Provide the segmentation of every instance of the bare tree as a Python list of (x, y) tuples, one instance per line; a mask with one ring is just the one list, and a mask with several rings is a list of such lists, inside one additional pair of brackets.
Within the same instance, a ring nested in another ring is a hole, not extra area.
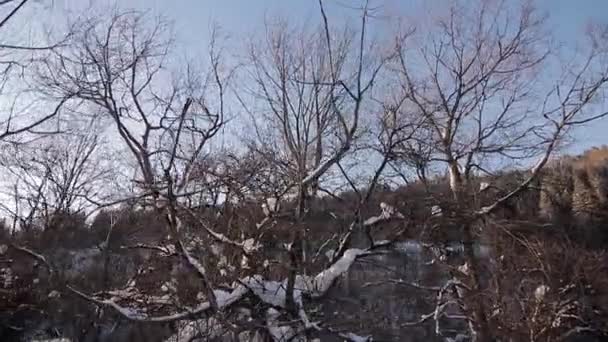
[[(48, 95), (65, 100), (72, 106), (86, 105), (109, 120), (136, 162), (140, 200), (152, 202), (158, 214), (166, 221), (170, 239), (157, 246), (138, 246), (181, 256), (202, 280), (205, 296), (205, 302), (199, 302), (196, 309), (158, 317), (134, 315), (115, 301), (89, 296), (76, 289), (71, 290), (87, 300), (112, 307), (131, 320), (158, 322), (179, 320), (210, 309), (221, 312), (251, 291), (264, 302), (296, 315), (306, 330), (319, 328), (308, 319), (303, 303), (303, 293), (319, 298), (326, 292), (337, 277), (348, 269), (357, 258), (368, 255), (371, 251), (341, 247), (340, 256), (330, 268), (320, 271), (316, 277), (308, 276), (294, 260), (301, 255), (292, 247), (305, 228), (299, 227), (286, 243), (290, 259), (287, 278), (283, 282), (265, 281), (258, 275), (243, 277), (233, 274), (231, 278), (237, 281), (228, 293), (215, 289), (207, 261), (186, 240), (189, 229), (202, 230), (207, 237), (201, 244), (208, 247), (216, 243), (233, 248), (244, 258), (259, 250), (259, 235), (235, 237), (212, 225), (207, 217), (198, 215), (193, 208), (196, 204), (187, 200), (214, 187), (225, 190), (238, 184), (229, 181), (230, 173), (214, 171), (213, 161), (207, 158), (210, 143), (225, 123), (226, 82), (230, 79), (231, 71), (223, 62), (221, 49), (213, 40), (209, 55), (209, 70), (200, 77), (190, 67), (182, 78), (173, 79), (165, 67), (171, 50), (171, 40), (162, 21), (150, 26), (141, 13), (123, 12), (84, 26), (75, 36), (73, 45), (55, 56), (39, 74), (39, 87)], [(361, 26), (357, 43), (351, 45), (349, 40), (335, 40), (321, 1), (323, 24), (321, 33), (307, 38), (307, 44), (313, 44), (312, 37), (322, 37), (324, 42), (308, 53), (303, 45), (290, 59), (282, 60), (290, 51), (288, 45), (271, 50), (277, 59), (266, 65), (254, 55), (253, 64), (261, 88), (267, 87), (266, 99), (271, 113), (281, 124), (285, 144), (289, 146), (287, 169), (297, 176), (286, 186), (297, 188), (297, 208), (292, 220), (301, 224), (304, 215), (306, 192), (349, 151), (356, 136), (364, 100), (386, 60), (381, 58), (368, 65), (368, 42), (366, 34), (370, 10), (367, 6), (362, 9)], [(264, 234), (263, 227), (275, 220), (267, 217), (255, 227), (254, 234)], [(273, 314), (269, 310), (266, 324), (271, 335), (275, 334)], [(345, 70), (343, 65), (347, 59), (354, 61), (354, 70)], [(279, 286), (274, 294), (267, 293), (275, 285)], [(276, 109), (276, 101), (280, 101), (282, 109)], [(373, 244), (373, 248), (381, 248), (384, 244)]]
[[(111, 121), (115, 131), (135, 160), (137, 177), (134, 181), (142, 195), (139, 200), (150, 204), (166, 219), (168, 235), (181, 252), (203, 279), (210, 302), (215, 303), (214, 296), (204, 266), (190, 255), (181, 238), (181, 220), (178, 216), (178, 210), (184, 211), (179, 200), (192, 191), (190, 179), (196, 162), (200, 161), (206, 153), (210, 139), (217, 134), (224, 123), (224, 108), (225, 82), (230, 73), (221, 62), (221, 50), (212, 42), (209, 54), (209, 72), (200, 76), (191, 66), (176, 78), (166, 66), (172, 44), (169, 26), (161, 19), (150, 25), (144, 14), (136, 12), (120, 12), (104, 20), (93, 21), (76, 34), (74, 43), (70, 50), (60, 54), (40, 73), (39, 84), (52, 96), (65, 99), (75, 99), (77, 106), (85, 103)], [(212, 237), (219, 239), (224, 237), (208, 229)], [(213, 103), (206, 99), (211, 96), (216, 97)]]
[[(56, 119), (62, 110), (64, 101), (50, 101), (32, 90), (30, 84), (32, 70), (46, 59), (49, 53), (62, 47), (69, 38), (69, 32), (65, 33), (58, 39), (48, 44), (44, 44), (43, 39), (35, 43), (19, 41), (24, 39), (20, 34), (15, 34), (19, 20), (23, 20), (23, 14), (29, 6), (37, 6), (28, 0), (9, 0), (0, 2), (0, 10), (4, 13), (0, 19), (0, 32), (3, 36), (0, 46), (0, 97), (4, 100), (0, 115), (0, 162), (5, 172), (23, 167), (23, 159), (15, 158), (16, 155), (22, 158), (27, 148), (19, 146), (23, 143), (58, 132), (61, 128), (60, 125), (49, 126), (51, 120)], [(36, 213), (41, 200), (41, 189), (46, 183), (39, 178), (28, 177), (26, 170), (19, 172), (19, 180), (14, 184), (1, 184), (10, 188), (10, 196), (15, 202), (13, 207), (5, 203), (0, 204), (4, 210), (9, 210), (14, 219), (13, 230), (17, 228), (18, 218), (29, 218), (22, 222), (30, 222)], [(22, 207), (23, 204), (30, 205), (27, 209)], [(26, 198), (29, 204), (21, 202)], [(9, 181), (8, 176), (4, 181)], [(35, 32), (37, 37), (39, 32)]]
[[(59, 39), (49, 44), (32, 45), (31, 43), (25, 43), (6, 41), (0, 42), (0, 94), (9, 105), (3, 108), (3, 112), (0, 116), (0, 141), (24, 142), (25, 135), (31, 137), (32, 132), (36, 135), (45, 134), (57, 131), (56, 127), (41, 127), (59, 114), (65, 101), (48, 102), (48, 99), (42, 99), (30, 90), (27, 84), (31, 75), (29, 71), (48, 57), (48, 53), (62, 47), (69, 38), (69, 32)], [(0, 2), (0, 9), (4, 14), (0, 19), (0, 33), (6, 34), (16, 29), (12, 25), (27, 6), (31, 6), (32, 1), (26, 0), (10, 0)], [(45, 105), (38, 106), (41, 102)]]
[[(300, 180), (320, 165), (332, 129), (336, 123), (340, 104), (335, 104), (330, 77), (330, 68), (341, 69), (346, 56), (344, 51), (339, 51), (335, 66), (330, 66), (327, 56), (327, 49), (321, 32), (314, 34), (293, 32), (285, 22), (266, 27), (266, 37), (262, 40), (265, 44), (251, 43), (248, 60), (251, 67), (252, 80), (249, 93), (265, 102), (260, 111), (263, 115), (251, 117), (258, 129), (262, 146), (268, 146), (269, 151), (258, 151), (269, 158), (276, 154), (274, 163), (279, 164), (283, 162), (289, 169), (285, 172)], [(348, 48), (344, 42), (344, 50)]]
[(248, 71), (253, 81), (246, 91), (262, 103), (260, 108), (247, 108), (250, 113), (262, 113), (251, 117), (258, 130), (259, 143), (266, 151), (262, 155), (274, 155), (275, 163), (286, 165), (286, 172), (293, 176), (293, 185), (302, 201), (306, 195), (316, 193), (320, 176), (344, 157), (353, 145), (365, 106), (365, 97), (371, 94), (373, 85), (387, 58), (374, 51), (378, 46), (368, 38), (368, 22), (374, 10), (367, 2), (362, 8), (361, 24), (358, 32), (347, 31), (338, 35), (329, 22), (322, 1), (319, 1), (323, 23), (317, 30), (293, 29), (285, 22), (281, 21), (266, 26), (266, 34), (261, 44), (253, 43), (249, 49), (248, 61), (251, 66)]
[[(287, 286), (287, 299), (291, 301), (296, 274), (299, 269), (305, 270), (311, 253), (303, 237), (308, 229), (302, 223), (308, 207), (307, 202), (311, 196), (315, 197), (320, 186), (320, 178), (340, 162), (353, 147), (358, 136), (363, 114), (369, 107), (373, 85), (388, 59), (379, 52), (377, 43), (368, 38), (369, 20), (374, 16), (374, 10), (367, 1), (361, 8), (360, 25), (357, 32), (346, 31), (341, 35), (330, 25), (323, 2), (319, 1), (322, 24), (317, 30), (291, 29), (284, 21), (266, 26), (266, 35), (260, 44), (254, 43), (249, 50), (248, 59), (252, 84), (246, 91), (262, 103), (261, 108), (246, 108), (250, 113), (262, 113), (262, 116), (251, 114), (258, 131), (258, 153), (275, 165), (275, 169), (292, 180), (286, 189), (279, 189), (277, 197), (289, 192), (295, 195), (295, 221), (290, 240), (290, 273)], [(295, 308), (295, 303), (289, 303), (287, 307)]]
[(108, 157), (102, 154), (103, 144), (95, 124), (91, 124), (84, 127), (88, 132), (73, 132), (47, 137), (37, 142), (36, 146), (19, 146), (13, 148), (14, 161), (6, 165), (4, 169), (11, 177), (15, 185), (9, 189), (10, 197), (15, 199), (15, 206), (11, 210), (15, 219), (19, 220), (23, 229), (27, 229), (34, 224), (34, 220), (41, 221), (43, 229), (54, 225), (52, 220), (63, 215), (76, 214), (88, 214), (93, 208), (93, 202), (97, 202), (106, 197), (111, 171), (111, 164)]
[[(573, 126), (604, 117), (606, 112), (593, 112), (595, 99), (602, 95), (606, 86), (605, 48), (596, 40), (592, 42), (589, 54), (582, 65), (566, 66), (568, 70), (555, 86), (550, 78), (539, 77), (539, 73), (548, 67), (550, 49), (543, 18), (528, 2), (512, 8), (503, 1), (482, 1), (468, 8), (455, 1), (446, 15), (435, 20), (427, 35), (422, 35), (421, 45), (411, 49), (412, 40), (399, 39), (397, 45), (398, 56), (394, 64), (405, 98), (425, 121), (425, 149), (429, 151), (428, 162), (445, 165), (448, 170), (450, 187), (462, 229), (461, 233), (465, 248), (466, 260), (469, 270), (464, 278), (463, 290), (465, 310), (470, 318), (472, 332), (477, 341), (491, 340), (491, 333), (488, 327), (479, 264), (473, 252), (473, 244), (476, 239), (475, 227), (479, 219), (495, 211), (529, 186), (558, 147), (562, 138)], [(539, 157), (523, 182), (490, 205), (476, 208), (471, 198), (479, 191), (473, 181), (479, 173), (491, 174), (493, 166), (505, 161), (526, 160), (535, 156)]]

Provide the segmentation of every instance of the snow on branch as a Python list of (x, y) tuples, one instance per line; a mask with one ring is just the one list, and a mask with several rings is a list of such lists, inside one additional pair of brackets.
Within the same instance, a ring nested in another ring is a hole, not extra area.
[[(266, 280), (260, 275), (254, 275), (242, 279), (234, 283), (232, 291), (213, 290), (218, 310), (227, 308), (244, 297), (247, 293), (251, 292), (263, 302), (272, 306), (286, 308), (286, 299), (287, 279), (281, 282)], [(294, 294), (295, 301), (301, 308), (302, 294), (307, 294), (313, 297), (321, 297), (327, 292), (336, 279), (347, 271), (357, 258), (369, 255), (369, 251), (358, 249), (349, 249), (344, 254), (342, 258), (314, 277), (300, 275), (296, 276), (296, 290)], [(68, 289), (80, 297), (98, 305), (110, 307), (129, 320), (144, 322), (169, 322), (194, 316), (205, 312), (211, 308), (211, 304), (207, 301), (200, 304), (195, 308), (191, 310), (163, 316), (151, 317), (134, 309), (121, 306), (112, 299), (102, 299), (88, 295), (68, 285)]]
[[(240, 279), (233, 284), (233, 290), (229, 291), (208, 289), (208, 301), (201, 303), (195, 309), (163, 316), (151, 317), (135, 309), (122, 306), (112, 299), (103, 299), (88, 295), (69, 286), (67, 288), (80, 297), (98, 305), (110, 307), (129, 320), (143, 322), (169, 322), (194, 317), (211, 309), (215, 311), (222, 311), (243, 298), (250, 292), (263, 302), (273, 307), (287, 309), (288, 279), (281, 281), (266, 280), (260, 275), (254, 275)], [(347, 249), (331, 265), (314, 276), (302, 275), (296, 275), (293, 296), (293, 301), (296, 305), (300, 319), (306, 329), (321, 329), (314, 323), (310, 322), (303, 305), (303, 295), (305, 294), (313, 298), (318, 298), (324, 296), (338, 278), (348, 271), (357, 259), (371, 254), (373, 249), (384, 247), (390, 242), (365, 249)], [(187, 260), (206, 281), (206, 270), (199, 261), (190, 254), (183, 244), (179, 241), (181, 251)], [(368, 220), (363, 225), (371, 225), (381, 221), (403, 216), (396, 214), (394, 210), (384, 210), (380, 216), (372, 221)], [(247, 240), (242, 243), (237, 243), (247, 249), (248, 244), (252, 244), (256, 242)], [(269, 330), (275, 326), (268, 325)], [(178, 220), (178, 226), (182, 222)], [(229, 240), (231, 244), (236, 242)]]
[[(211, 304), (207, 301), (200, 304), (194, 309), (169, 315), (162, 316), (150, 317), (146, 314), (140, 312), (135, 309), (124, 307), (120, 305), (111, 299), (103, 300), (86, 294), (68, 285), (68, 289), (77, 295), (86, 300), (102, 306), (106, 306), (112, 308), (127, 319), (133, 321), (155, 323), (161, 323), (170, 322), (183, 319), (197, 315), (205, 312), (211, 308)], [(220, 310), (230, 306), (245, 296), (250, 291), (244, 286), (237, 286), (231, 292), (220, 290), (213, 291), (216, 298), (218, 309)]]
[[(337, 278), (348, 271), (357, 258), (364, 256), (369, 255), (370, 251), (359, 249), (349, 249), (344, 252), (343, 256), (329, 267), (321, 272), (310, 281), (309, 278), (301, 277), (301, 279), (309, 281), (303, 281), (309, 285), (307, 292), (313, 297), (321, 297), (326, 293)], [(298, 280), (296, 278), (296, 284), (298, 284)]]

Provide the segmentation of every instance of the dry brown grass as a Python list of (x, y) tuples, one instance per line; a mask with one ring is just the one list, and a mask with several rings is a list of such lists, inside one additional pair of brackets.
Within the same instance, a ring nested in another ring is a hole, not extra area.
[(605, 219), (608, 200), (608, 145), (589, 150), (577, 157), (566, 156), (550, 162), (541, 180), (540, 209), (541, 217), (555, 221), (562, 221), (570, 217), (575, 219), (579, 226)]

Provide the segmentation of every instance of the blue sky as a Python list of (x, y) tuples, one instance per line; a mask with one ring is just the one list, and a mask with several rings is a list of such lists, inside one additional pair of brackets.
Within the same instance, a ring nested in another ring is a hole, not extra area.
[[(260, 27), (266, 14), (280, 14), (286, 17), (298, 20), (307, 19), (315, 19), (318, 15), (318, 6), (316, 0), (120, 0), (115, 2), (125, 7), (149, 8), (157, 13), (161, 13), (176, 21), (176, 25), (180, 34), (187, 39), (196, 39), (205, 36), (204, 32), (208, 30), (209, 23), (214, 20), (235, 33), (246, 33)], [(548, 13), (551, 21), (559, 35), (569, 39), (575, 38), (586, 21), (590, 19), (599, 21), (608, 22), (608, 1), (602, 0), (540, 0), (536, 2), (540, 9)], [(414, 14), (426, 1), (420, 0), (374, 0), (372, 3), (381, 5), (387, 14)], [(325, 0), (329, 7), (333, 7), (333, 14), (337, 14), (336, 9), (338, 5), (355, 6), (360, 4), (361, 0)], [(77, 3), (86, 3), (82, 0), (62, 0), (71, 6)], [(98, 4), (112, 2), (107, 0), (87, 0), (91, 3)], [(446, 1), (436, 0), (427, 2), (438, 4)]]
[[(102, 9), (109, 4), (116, 4), (124, 8), (150, 9), (155, 13), (161, 14), (175, 21), (179, 36), (187, 41), (194, 43), (206, 38), (211, 23), (215, 21), (235, 34), (245, 34), (260, 28), (266, 15), (279, 15), (296, 20), (316, 20), (318, 16), (318, 0), (54, 0), (54, 5), (57, 10), (72, 9), (76, 14), (81, 8), (91, 5)], [(547, 13), (557, 35), (569, 40), (575, 39), (588, 19), (608, 23), (608, 0), (537, 0), (535, 2), (541, 10)], [(440, 6), (446, 0), (371, 0), (373, 4), (381, 6), (387, 15), (408, 15), (416, 17), (416, 13), (425, 5)], [(334, 17), (343, 17), (349, 13), (339, 6), (359, 6), (362, 0), (325, 0)]]
[[(157, 14), (161, 14), (174, 22), (179, 46), (184, 47), (182, 53), (185, 57), (194, 58), (205, 49), (212, 24), (216, 23), (238, 40), (246, 37), (260, 30), (264, 23), (264, 18), (279, 15), (292, 21), (318, 21), (318, 0), (98, 0), (54, 0), (52, 10), (58, 14), (66, 10), (79, 14), (83, 7), (92, 6), (98, 9), (107, 9), (110, 4), (116, 4), (124, 8), (148, 9)], [(568, 44), (574, 44), (581, 40), (587, 22), (592, 21), (608, 24), (608, 0), (539, 0), (535, 2), (540, 10), (548, 14), (550, 26), (556, 39)], [(421, 0), (372, 0), (372, 4), (381, 6), (384, 14), (390, 16), (403, 15), (410, 18), (416, 18), (418, 13), (428, 6), (440, 7), (446, 0), (425, 1)], [(604, 120), (578, 130), (576, 135), (577, 143), (568, 150), (578, 152), (590, 146), (607, 143), (608, 121)], [(325, 0), (332, 20), (341, 20), (356, 13), (344, 7), (361, 5), (362, 0)]]

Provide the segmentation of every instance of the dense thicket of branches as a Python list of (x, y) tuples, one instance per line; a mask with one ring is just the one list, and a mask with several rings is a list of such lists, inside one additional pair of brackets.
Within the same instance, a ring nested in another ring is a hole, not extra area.
[[(560, 158), (557, 153), (576, 128), (608, 116), (605, 97), (608, 86), (608, 27), (591, 26), (581, 48), (573, 53), (554, 45), (546, 18), (528, 1), (449, 1), (445, 12), (433, 13), (423, 26), (382, 32), (382, 41), (371, 34), (380, 19), (377, 7), (366, 0), (357, 10), (358, 20), (343, 28), (321, 0), (317, 25), (296, 25), (284, 20), (267, 21), (264, 33), (245, 45), (238, 58), (227, 52), (219, 28), (214, 30), (202, 65), (179, 63), (170, 23), (142, 12), (118, 10), (71, 26), (64, 39), (44, 46), (0, 44), (3, 88), (26, 83), (28, 102), (46, 104), (0, 112), (0, 178), (5, 181), (0, 207), (5, 218), (0, 237), (2, 336), (30, 338), (32, 320), (59, 326), (54, 333), (78, 340), (131, 339), (180, 341), (203, 340), (369, 340), (391, 329), (402, 337), (436, 339), (561, 341), (582, 336), (608, 338), (608, 284), (607, 269), (608, 149), (598, 148), (578, 157)], [(409, 311), (415, 314), (366, 328), (359, 323), (376, 319), (373, 305), (360, 304), (358, 321), (341, 326), (339, 312), (330, 310), (335, 283), (345, 283), (366, 262), (385, 264), (373, 270), (373, 281), (353, 281), (358, 290), (372, 288), (388, 296), (403, 287), (422, 304)], [(413, 245), (419, 258), (406, 264), (434, 276), (419, 277), (390, 263), (401, 249), (400, 265)], [(8, 13), (0, 22), (1, 31), (30, 1), (0, 1)], [(230, 126), (247, 128), (244, 134), (230, 135)], [(131, 330), (119, 334), (121, 324)]]

